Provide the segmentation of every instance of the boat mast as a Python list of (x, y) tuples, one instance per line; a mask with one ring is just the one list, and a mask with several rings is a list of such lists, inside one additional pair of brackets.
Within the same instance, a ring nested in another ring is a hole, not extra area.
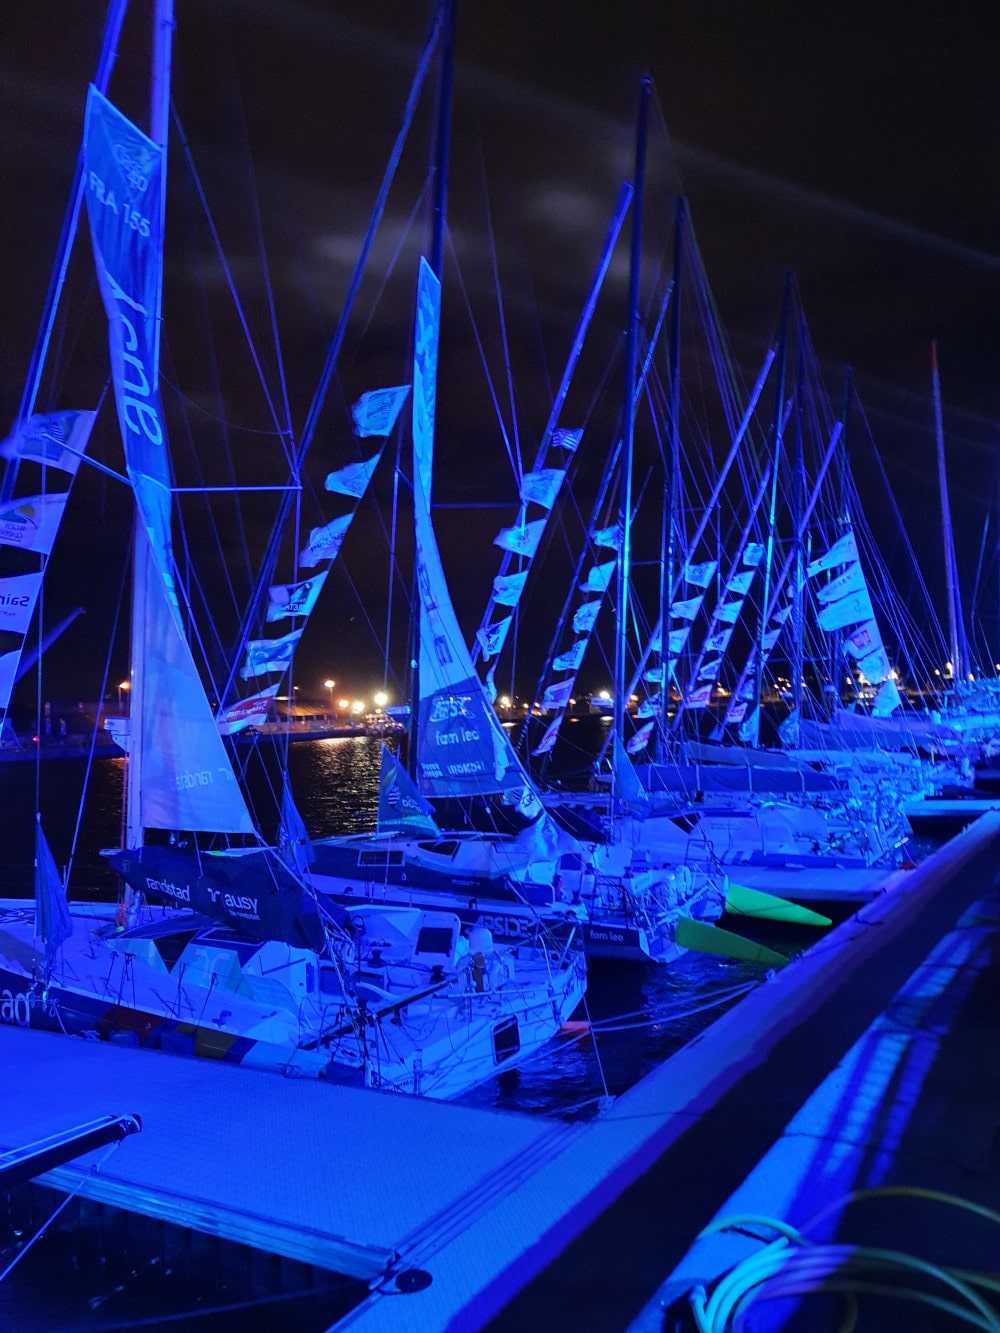
[(957, 685), (964, 677), (965, 665), (961, 630), (958, 611), (960, 606), (954, 542), (946, 474), (942, 414), (936, 340), (931, 342), (931, 364), (939, 488), (942, 516), (942, 529), (949, 635), (949, 646), (953, 671), (953, 683)]
[[(149, 538), (137, 505), (134, 518), (130, 648), (129, 737), (126, 790), (126, 846), (137, 848), (143, 844), (143, 819), (142, 802), (143, 760), (140, 729), (134, 722), (143, 716), (145, 705), (145, 643), (146, 597), (149, 580), (161, 577), (153, 564)], [(157, 220), (159, 236), (163, 237), (166, 202), (167, 145), (169, 131), (170, 74), (174, 25), (173, 0), (156, 0), (153, 19), (150, 109), (150, 138), (161, 150), (160, 216)], [(158, 367), (162, 300), (162, 268), (157, 296), (153, 364)]]
[(759, 743), (759, 726), (765, 656), (765, 639), (768, 627), (768, 613), (773, 577), (775, 534), (784, 414), (784, 403), (787, 359), (788, 321), (793, 279), (790, 272), (786, 278), (780, 321), (780, 334), (773, 413), (768, 442), (768, 450), (772, 463), (772, 478), (768, 517), (764, 582), (754, 676), (753, 711), (750, 716), (746, 739), (754, 747)]
[(625, 349), (625, 375), (622, 441), (622, 480), (619, 517), (621, 545), (617, 584), (618, 602), (616, 639), (613, 734), (624, 744), (624, 720), (628, 702), (625, 696), (629, 583), (630, 575), (634, 424), (641, 261), (642, 226), (647, 120), (650, 79), (645, 75), (640, 82), (635, 148), (629, 291)]
[[(674, 657), (670, 645), (670, 606), (682, 580), (674, 577), (677, 560), (677, 533), (680, 508), (680, 363), (681, 341), (681, 276), (686, 208), (684, 196), (676, 200), (672, 287), (672, 301), (668, 370), (669, 393), (668, 416), (670, 434), (669, 471), (666, 480), (661, 528), (661, 570), (659, 615), (660, 635), (660, 701), (656, 734), (656, 757), (661, 763), (667, 759), (667, 719), (671, 683), (674, 673)], [(673, 726), (678, 727), (682, 709), (680, 701)], [(694, 543), (684, 554), (689, 556)]]
[[(454, 28), (454, 0), (441, 0), (440, 74), (435, 142), (432, 223), (429, 264), (439, 282), (442, 277), (444, 240), (446, 217), (453, 75)], [(411, 700), (407, 754), (407, 769), (410, 776), (417, 782), (417, 740), (419, 732), (419, 660), (420, 656), (419, 595), (415, 577), (411, 600), (411, 672), (410, 695)], [(427, 503), (430, 511), (431, 496), (428, 492)]]

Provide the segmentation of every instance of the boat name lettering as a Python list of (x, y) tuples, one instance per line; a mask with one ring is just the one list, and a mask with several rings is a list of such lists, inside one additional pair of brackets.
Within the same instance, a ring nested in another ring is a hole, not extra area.
[(492, 914), (485, 914), (479, 919), (494, 936), (505, 938), (513, 937), (518, 938), (525, 937), (528, 933), (524, 922), (517, 917)]
[(25, 608), (29, 606), (30, 602), (28, 595), (24, 594), (0, 594), (0, 607)]
[(469, 707), (471, 696), (447, 697), (439, 697), (434, 699), (430, 719), (432, 725), (456, 718), (474, 719)]
[(435, 743), (440, 746), (445, 746), (476, 742), (481, 738), (478, 729), (464, 727), (452, 732), (438, 732), (435, 737)]
[(24, 1027), (30, 1026), (30, 1019), (31, 1001), (27, 992), (23, 991), (15, 993), (9, 989), (5, 989), (0, 992), (0, 1021), (12, 1025)]
[(134, 231), (144, 238), (149, 238), (151, 234), (151, 221), (126, 203), (120, 211), (114, 190), (108, 187), (105, 183), (94, 171), (90, 171), (88, 177), (88, 188), (98, 203), (109, 209)]
[(598, 928), (591, 926), (589, 930), (589, 938), (596, 942), (621, 944), (626, 941), (626, 937), (623, 932), (604, 928)]
[(448, 765), (447, 770), (448, 774), (453, 776), (470, 775), (476, 775), (483, 772), (482, 765), (476, 762), (468, 761), (468, 762), (452, 764)]
[(255, 918), (259, 916), (257, 899), (246, 895), (236, 895), (208, 888), (208, 892), (214, 905), (221, 901), (223, 906), (230, 912), (249, 914)]
[(147, 890), (161, 893), (178, 901), (191, 902), (191, 891), (190, 886), (180, 886), (168, 880), (158, 880), (147, 877), (146, 882)]

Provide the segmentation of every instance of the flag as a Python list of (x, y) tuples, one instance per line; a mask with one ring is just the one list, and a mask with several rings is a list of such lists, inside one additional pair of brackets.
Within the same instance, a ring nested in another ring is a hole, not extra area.
[(94, 411), (65, 411), (53, 414), (32, 416), (24, 426), (0, 444), (0, 456), (10, 459), (33, 461), (56, 467), (75, 475), (82, 456), (85, 452), (96, 415)]
[(356, 401), (352, 408), (352, 414), (355, 434), (361, 437), (377, 435), (386, 436), (391, 432), (410, 389), (409, 384), (366, 392)]
[(868, 592), (864, 590), (848, 596), (825, 607), (818, 613), (816, 618), (818, 627), (828, 633), (858, 622), (872, 620), (873, 610)]
[(745, 717), (748, 706), (747, 700), (740, 700), (738, 701), (733, 701), (727, 711), (725, 719), (726, 724), (741, 722)]
[(824, 585), (816, 589), (816, 596), (819, 603), (824, 605), (848, 595), (864, 591), (866, 587), (864, 576), (860, 564), (855, 561), (849, 565), (845, 571)]
[(806, 572), (808, 577), (813, 577), (819, 572), (857, 560), (858, 556), (857, 547), (853, 531), (850, 531), (843, 536), (823, 555), (808, 565)]
[(641, 751), (646, 747), (654, 729), (655, 722), (650, 721), (641, 726), (627, 743), (626, 750), (629, 755), (633, 755)]
[(583, 429), (566, 429), (560, 428), (553, 431), (551, 442), (554, 447), (562, 448), (574, 454), (582, 438)]
[(586, 593), (603, 594), (607, 591), (617, 561), (612, 560), (600, 565), (596, 565), (590, 569), (586, 578), (580, 586), (582, 591)]
[(541, 702), (541, 707), (547, 711), (561, 710), (566, 707), (572, 695), (575, 678), (571, 677), (564, 681), (551, 685), (544, 691)]
[(754, 576), (754, 571), (751, 570), (738, 574), (731, 578), (726, 588), (726, 595), (745, 597), (749, 590), (753, 582)]
[(252, 640), (247, 643), (247, 659), (240, 671), (241, 678), (246, 680), (253, 676), (258, 676), (272, 672), (284, 672), (290, 665), (294, 651), (303, 631), (300, 629), (276, 640)]
[(380, 459), (381, 452), (366, 460), (350, 464), (326, 476), (324, 484), (325, 491), (341, 494), (358, 499), (363, 496)]
[(743, 604), (742, 600), (720, 603), (716, 608), (714, 615), (714, 619), (720, 622), (728, 624), (734, 624), (737, 620)]
[(410, 776), (387, 747), (383, 745), (381, 753), (377, 823), (378, 832), (404, 832), (435, 837), (440, 831), (433, 817), (433, 810), (429, 802), (419, 794)]
[(781, 634), (782, 626), (767, 630), (763, 636), (762, 645), (765, 654), (771, 651), (779, 639)]
[(585, 637), (575, 642), (569, 650), (554, 659), (552, 666), (554, 671), (571, 671), (575, 672), (579, 669), (588, 641)]
[(316, 858), (303, 821), (292, 796), (286, 771), (283, 775), (282, 799), (277, 846), (278, 856), (293, 874), (301, 878), (306, 875), (308, 868)]
[(628, 813), (638, 820), (643, 821), (648, 816), (650, 808), (650, 798), (648, 792), (644, 789), (638, 776), (618, 735), (614, 739), (613, 753), (614, 773), (614, 792), (617, 798), (626, 803)]
[(303, 616), (308, 616), (314, 607), (329, 571), (328, 569), (308, 579), (288, 585), (275, 585), (268, 590), (269, 604), (266, 614), (266, 620), (270, 623), (286, 618)]
[(494, 544), (517, 555), (528, 558), (534, 555), (544, 530), (546, 520), (540, 519), (516, 527), (504, 528), (494, 540)]
[(300, 553), (299, 563), (306, 567), (314, 566), (323, 560), (332, 560), (336, 558), (347, 530), (353, 517), (353, 512), (340, 516), (321, 528), (315, 528), (311, 530), (307, 547)]
[(707, 707), (710, 701), (713, 685), (709, 684), (698, 688), (690, 692), (685, 701), (687, 708), (694, 708)]
[(484, 657), (487, 661), (501, 652), (508, 631), (514, 617), (508, 616), (502, 620), (478, 629), (476, 637), (481, 646)]
[(64, 510), (69, 493), (55, 493), (15, 499), (0, 507), (0, 545), (7, 545), (49, 556)]
[(706, 653), (724, 653), (727, 648), (733, 632), (732, 628), (726, 628), (707, 637), (704, 643), (703, 651)]
[(717, 678), (721, 664), (721, 658), (715, 658), (710, 661), (702, 664), (697, 673), (698, 681), (709, 680), (714, 682)]
[(21, 655), (20, 649), (0, 655), (0, 712), (7, 708), (16, 679), (16, 675)]
[(44, 943), (45, 970), (50, 968), (56, 952), (64, 941), (72, 935), (73, 929), (63, 885), (58, 874), (55, 862), (41, 826), (41, 813), (36, 815), (36, 829), (34, 873), (35, 908), (36, 912), (35, 933)]
[(523, 503), (535, 503), (547, 509), (551, 509), (566, 474), (565, 470), (549, 468), (525, 473), (520, 486), (520, 498)]
[(771, 626), (783, 626), (791, 614), (793, 607), (791, 603), (777, 610), (773, 615), (771, 619)]
[(792, 709), (782, 723), (778, 725), (777, 732), (782, 744), (788, 747), (798, 747), (800, 740), (800, 713), (798, 707)]
[(696, 617), (704, 599), (702, 594), (695, 597), (675, 602), (670, 606), (670, 614), (675, 617), (690, 621)]
[(690, 632), (690, 627), (686, 626), (682, 628), (671, 630), (668, 636), (668, 651), (671, 656), (675, 656), (682, 652), (687, 642)]
[(539, 757), (550, 752), (554, 747), (564, 714), (560, 711), (547, 727), (539, 743), (531, 752), (533, 757)]
[(844, 643), (845, 652), (851, 657), (858, 658), (866, 656), (882, 643), (881, 636), (877, 624), (874, 620), (870, 620), (853, 631), (846, 639)]
[(741, 563), (746, 566), (752, 567), (756, 567), (760, 564), (765, 552), (765, 546), (761, 543), (748, 543), (745, 547), (741, 559)]
[(717, 569), (717, 562), (713, 560), (685, 566), (684, 575), (686, 581), (704, 589), (708, 587)]
[(597, 547), (620, 551), (622, 546), (622, 533), (620, 523), (595, 531), (592, 538), (593, 544)]
[(219, 712), (217, 718), (220, 734), (225, 735), (233, 734), (246, 728), (260, 726), (265, 722), (271, 705), (280, 686), (279, 682), (254, 695), (242, 700)]
[(41, 585), (42, 574), (37, 572), (0, 579), (0, 629), (26, 635)]
[(588, 634), (593, 630), (601, 605), (601, 601), (592, 601), (581, 604), (574, 614), (572, 625), (573, 632), (579, 634)]
[(759, 707), (754, 707), (739, 725), (738, 732), (739, 739), (745, 743), (756, 746), (759, 738)]
[(881, 645), (857, 661), (857, 670), (872, 684), (879, 685), (891, 675), (891, 668), (885, 648)]
[(518, 573), (495, 577), (493, 584), (493, 597), (496, 602), (511, 607), (516, 606), (523, 591), (527, 577), (527, 570)]
[(878, 718), (888, 717), (901, 703), (901, 699), (896, 681), (891, 676), (880, 686), (872, 706), (872, 715)]

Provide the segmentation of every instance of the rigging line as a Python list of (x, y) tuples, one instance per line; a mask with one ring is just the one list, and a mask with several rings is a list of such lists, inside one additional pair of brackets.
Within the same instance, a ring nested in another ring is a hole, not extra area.
[[(53, 267), (43, 309), (43, 314), (18, 411), (18, 423), (26, 422), (34, 410), (55, 318), (65, 281), (84, 196), (84, 146), (80, 144), (69, 199), (58, 243), (56, 261)], [(118, 43), (127, 7), (127, 0), (111, 0), (103, 32), (100, 58), (93, 84), (103, 95), (106, 91), (117, 56)], [(18, 471), (18, 462), (14, 458), (8, 464), (0, 491), (0, 500), (7, 503), (12, 495)]]
[(19, 1251), (0, 1275), (0, 1285), (5, 1280), (15, 1267), (34, 1245), (46, 1232), (52, 1224), (75, 1197), (87, 1182), (88, 1178), (98, 1173), (115, 1150), (119, 1148), (124, 1139), (105, 1146), (106, 1150), (100, 1160), (81, 1173), (80, 1179), (60, 1202), (48, 1218), (42, 1224), (31, 1239)]
[[(123, 564), (122, 578), (114, 620), (109, 639), (109, 646), (102, 677), (100, 699), (104, 699), (110, 674), (112, 647), (117, 636), (118, 627), (128, 585), (128, 561)], [(84, 801), (80, 796), (65, 874), (65, 886), (69, 885), (80, 835), (84, 810)], [(94, 762), (98, 730), (100, 729), (100, 709), (98, 709), (91, 732), (90, 741), (81, 793), (89, 791), (90, 778)]]
[[(230, 266), (194, 160), (192, 152), (176, 108), (171, 100), (172, 116), (176, 131), (180, 137), (182, 150), (220, 261), (239, 321), (245, 335), (247, 344), (269, 412), (277, 432), (284, 442), (286, 438), (280, 427), (278, 412), (273, 400), (255, 342), (251, 334), (246, 313), (237, 291), (234, 277)], [(286, 448), (286, 460), (291, 462), (290, 451)]]
[[(416, 108), (423, 82), (431, 61), (442, 25), (442, 6), (437, 4), (430, 33), (408, 95), (402, 124), (395, 140), (341, 313), (299, 441), (295, 464), (296, 471), (301, 472), (306, 454), (311, 445), (330, 382), (333, 376), (354, 303)], [(238, 658), (273, 572), (291, 502), (286, 496), (279, 508), (249, 606), (245, 615), (223, 697), (227, 696), (232, 685)]]
[(515, 451), (517, 456), (519, 472), (515, 475), (520, 476), (523, 468), (514, 385), (504, 302), (499, 276), (499, 265), (495, 232), (492, 222), (485, 160), (481, 136), (479, 142), (485, 202), (487, 213), (487, 228), (497, 301), (505, 368), (507, 376), (507, 384)]
[[(506, 424), (503, 419), (492, 375), (489, 370), (484, 347), (474, 315), (451, 233), (450, 227), (447, 231), (448, 249), (456, 270), (459, 285), (486, 380), (489, 393), (497, 419), (513, 475), (520, 487), (522, 471), (519, 445), (516, 450), (517, 458), (512, 447)], [(509, 360), (505, 349), (505, 361), (509, 370)]]
[(182, 390), (177, 383), (170, 379), (161, 372), (160, 383), (170, 388), (179, 401), (183, 402), (187, 408), (208, 420), (225, 427), (227, 430), (270, 438), (291, 438), (291, 430), (283, 430), (276, 422), (274, 430), (267, 430), (242, 424), (216, 413), (210, 411), (201, 403), (193, 399)]

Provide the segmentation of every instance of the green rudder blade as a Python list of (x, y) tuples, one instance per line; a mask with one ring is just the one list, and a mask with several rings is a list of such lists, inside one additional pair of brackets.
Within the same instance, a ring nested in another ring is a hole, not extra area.
[(729, 913), (768, 920), (822, 927), (829, 927), (832, 923), (829, 917), (767, 892), (730, 882), (726, 894), (726, 909)]
[(679, 946), (693, 950), (761, 964), (770, 967), (782, 967), (789, 961), (785, 956), (767, 947), (705, 922), (683, 917), (676, 922), (675, 941)]

